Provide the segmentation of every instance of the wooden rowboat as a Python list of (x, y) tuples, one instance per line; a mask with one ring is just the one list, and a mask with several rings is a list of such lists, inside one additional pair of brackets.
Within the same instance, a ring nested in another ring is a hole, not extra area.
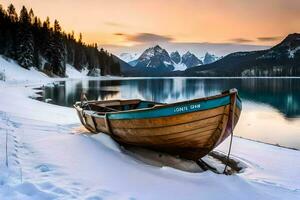
[(132, 145), (149, 148), (177, 155), (187, 159), (197, 160), (207, 154), (229, 136), (232, 132), (239, 119), (242, 107), (241, 101), (237, 94), (237, 89), (232, 89), (215, 96), (208, 97), (175, 103), (167, 104), (145, 101), (137, 99), (129, 100), (88, 101), (76, 102), (75, 107), (82, 123), (88, 130), (94, 133), (102, 132), (109, 135), (118, 142), (127, 145)]

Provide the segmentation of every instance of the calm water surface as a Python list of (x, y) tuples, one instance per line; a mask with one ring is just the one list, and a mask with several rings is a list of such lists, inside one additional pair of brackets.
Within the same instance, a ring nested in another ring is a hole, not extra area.
[(77, 80), (62, 82), (53, 87), (46, 87), (43, 96), (44, 100), (48, 99), (52, 99), (52, 103), (64, 106), (72, 106), (74, 102), (80, 100), (80, 95), (82, 91), (86, 92), (89, 99), (97, 99), (101, 100), (114, 99), (126, 99), (137, 98), (161, 102), (173, 102), (213, 95), (225, 90), (232, 88), (238, 88), (239, 94), (243, 101), (243, 110), (238, 124), (235, 130), (234, 134), (246, 138), (293, 148), (300, 149), (300, 79), (235, 79), (170, 78), (162, 78), (156, 79), (152, 79), (113, 80), (111, 81), (89, 80)]

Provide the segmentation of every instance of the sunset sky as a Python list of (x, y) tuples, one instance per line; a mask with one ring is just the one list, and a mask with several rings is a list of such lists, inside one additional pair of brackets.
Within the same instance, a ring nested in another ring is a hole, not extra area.
[(129, 47), (152, 43), (201, 43), (205, 42), (210, 43), (231, 43), (255, 45), (265, 45), (269, 46), (277, 43), (285, 36), (289, 33), (300, 32), (300, 0), (153, 0), (149, 1), (137, 0), (36, 0), (13, 0), (15, 1), (0, 0), (1, 4), (6, 8), (11, 2), (15, 5), (18, 11), (23, 4), (28, 8), (33, 8), (34, 12), (44, 20), (48, 15), (51, 20), (58, 19), (65, 31), (70, 31), (74, 30), (77, 33), (82, 32), (86, 42), (96, 42), (100, 45), (109, 46), (125, 46)]

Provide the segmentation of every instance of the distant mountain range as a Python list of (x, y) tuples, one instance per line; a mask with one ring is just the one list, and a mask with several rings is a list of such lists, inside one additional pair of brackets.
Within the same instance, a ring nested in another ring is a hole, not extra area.
[(271, 48), (266, 50), (246, 52), (239, 52), (230, 54), (219, 60), (213, 63), (190, 68), (183, 72), (180, 76), (300, 76), (300, 34), (295, 33), (287, 36), (282, 42), (275, 46)]
[(139, 56), (136, 54), (124, 53), (120, 54), (119, 58), (131, 65), (133, 67), (130, 69), (126, 68), (127, 72), (132, 75), (139, 74), (143, 75), (146, 71), (147, 75), (149, 75), (149, 73), (158, 76), (162, 74), (174, 71), (182, 71), (195, 66), (211, 63), (219, 58), (208, 53), (204, 56), (202, 60), (189, 51), (182, 55), (180, 55), (178, 51), (172, 52), (170, 54), (164, 49), (158, 45), (155, 46), (147, 49)]
[(177, 51), (173, 52), (170, 54), (164, 49), (157, 45), (144, 51), (140, 56), (135, 55), (134, 59), (128, 63), (133, 67), (128, 67), (122, 71), (125, 76), (224, 76), (232, 77), (237, 76), (300, 76), (300, 34), (296, 33), (287, 36), (282, 42), (275, 46), (266, 50), (232, 53), (224, 57), (220, 58), (217, 57), (208, 53), (202, 58), (198, 58), (193, 54), (189, 52), (186, 53), (181, 56)]

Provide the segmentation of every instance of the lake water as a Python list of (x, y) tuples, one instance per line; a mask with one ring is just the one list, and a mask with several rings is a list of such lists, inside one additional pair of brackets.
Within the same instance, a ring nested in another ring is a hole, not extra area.
[(97, 99), (101, 100), (114, 99), (126, 99), (137, 98), (161, 102), (173, 102), (213, 95), (225, 90), (236, 87), (243, 102), (243, 110), (234, 134), (246, 138), (268, 143), (294, 148), (300, 149), (300, 79), (280, 78), (268, 78), (230, 79), (208, 78), (210, 79), (196, 78), (146, 78), (145, 79), (107, 80), (103, 81), (97, 80), (76, 80), (61, 82), (53, 87), (46, 87), (43, 96), (43, 100), (52, 99), (53, 104), (65, 106), (72, 106), (74, 102), (80, 100), (80, 95), (82, 91), (86, 92), (88, 99)]

